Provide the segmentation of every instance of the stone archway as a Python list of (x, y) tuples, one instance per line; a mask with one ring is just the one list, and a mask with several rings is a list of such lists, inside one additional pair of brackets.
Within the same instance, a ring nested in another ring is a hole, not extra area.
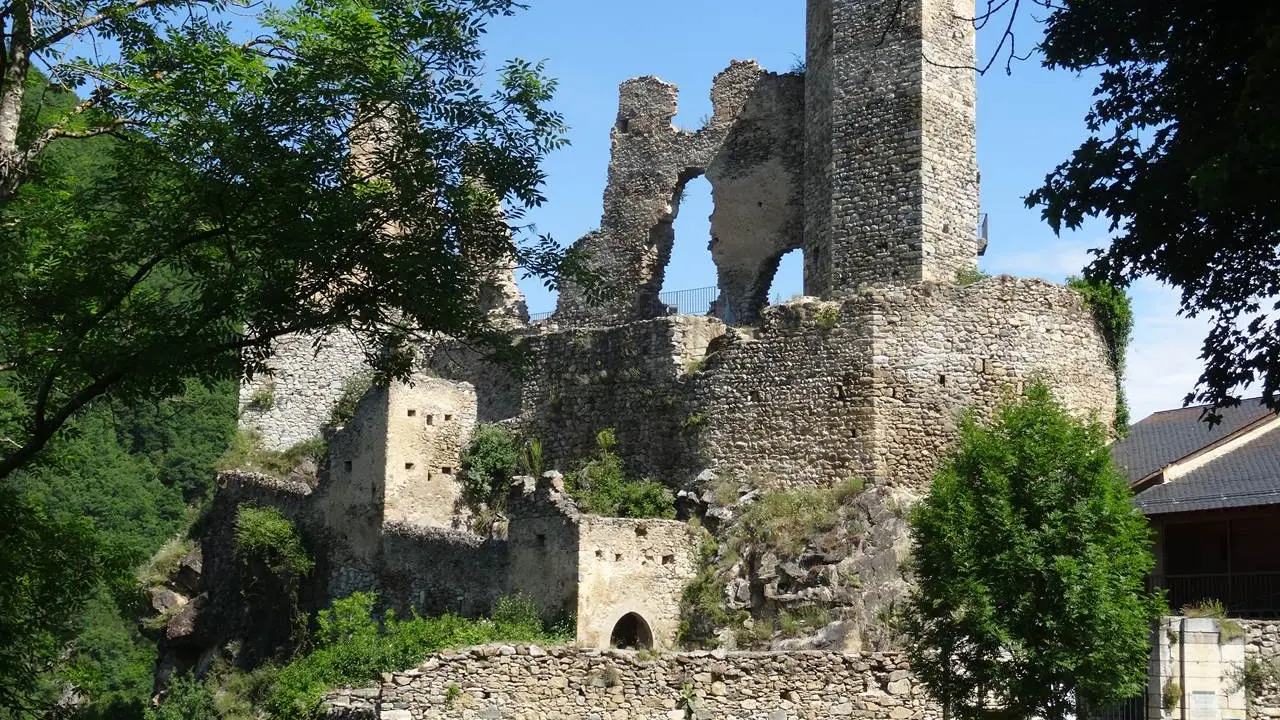
[(648, 623), (638, 613), (630, 612), (620, 618), (614, 626), (610, 638), (610, 646), (614, 648), (641, 650), (652, 650), (654, 646), (652, 632)]

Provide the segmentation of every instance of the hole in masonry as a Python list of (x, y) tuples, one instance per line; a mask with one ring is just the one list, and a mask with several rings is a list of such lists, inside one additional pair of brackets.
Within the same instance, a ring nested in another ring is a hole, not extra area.
[(408, 409), (407, 412), (407, 416), (410, 417), (415, 417), (417, 413), (416, 409)]
[(343, 467), (344, 471), (350, 472), (353, 467), (353, 462), (349, 460), (343, 462)]
[(662, 557), (662, 565), (673, 565), (675, 561), (675, 557), (673, 554), (669, 554)]
[(416, 463), (408, 462), (403, 465), (404, 466), (406, 470), (410, 470), (414, 469)]

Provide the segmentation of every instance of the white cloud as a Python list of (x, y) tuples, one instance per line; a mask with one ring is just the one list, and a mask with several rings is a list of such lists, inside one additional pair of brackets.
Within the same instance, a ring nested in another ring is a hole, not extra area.
[(1203, 361), (1199, 359), (1201, 347), (1209, 326), (1204, 318), (1178, 317), (1179, 298), (1177, 290), (1145, 278), (1136, 282), (1130, 289), (1135, 311), (1135, 327), (1128, 355), (1125, 388), (1130, 405), (1132, 420), (1137, 421), (1156, 411), (1182, 406), (1184, 397), (1193, 389), (1203, 369)]

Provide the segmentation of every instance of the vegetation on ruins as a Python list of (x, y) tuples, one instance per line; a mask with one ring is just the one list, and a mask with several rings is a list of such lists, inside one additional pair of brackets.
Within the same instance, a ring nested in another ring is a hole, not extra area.
[(1139, 277), (1149, 276), (1180, 289), (1182, 314), (1208, 316), (1212, 325), (1203, 345), (1204, 371), (1187, 401), (1232, 404), (1232, 396), (1257, 380), (1270, 407), (1280, 406), (1280, 324), (1275, 297), (1280, 280), (1280, 258), (1274, 250), (1280, 240), (1280, 128), (1273, 120), (1280, 111), (1280, 93), (1274, 92), (1280, 65), (1280, 9), (1273, 3), (1255, 3), (1239, 8), (1188, 0), (1089, 0), (1060, 4), (1038, 3), (1048, 8), (1042, 50), (1046, 66), (1078, 72), (1102, 67), (1093, 106), (1084, 120), (1090, 135), (1027, 199), (1056, 230), (1079, 227), (1090, 217), (1106, 219), (1112, 239), (1084, 272), (1089, 279), (1122, 286)]
[[(732, 609), (726, 603), (725, 588), (735, 570), (742, 568), (749, 583), (759, 584), (756, 574), (762, 558), (768, 554), (780, 559), (795, 557), (804, 551), (812, 541), (843, 526), (846, 531), (856, 534), (860, 529), (842, 513), (842, 508), (864, 490), (864, 481), (852, 478), (831, 487), (805, 487), (765, 492), (744, 507), (729, 526), (720, 532), (722, 542), (704, 531), (699, 548), (699, 570), (685, 589), (681, 601), (681, 619), (677, 637), (684, 646), (707, 647), (718, 645), (718, 633), (725, 629), (734, 630), (739, 647), (768, 647), (776, 634), (791, 637), (826, 626), (827, 609), (814, 605), (796, 608), (773, 608), (764, 614)], [(856, 575), (844, 581), (857, 583)], [(724, 494), (723, 488), (717, 488), (717, 494)]]
[(1159, 594), (1146, 591), (1143, 579), (1153, 566), (1147, 522), (1132, 504), (1122, 475), (1111, 464), (1104, 426), (1071, 418), (1043, 383), (1030, 386), (1023, 397), (1002, 406), (988, 426), (971, 417), (963, 420), (959, 445), (935, 476), (929, 494), (912, 512), (914, 588), (903, 619), (913, 671), (933, 695), (957, 717), (976, 720), (996, 714), (1061, 720), (1087, 708), (1104, 708), (1139, 693), (1146, 684), (1149, 630), (1165, 605)]
[(1131, 300), (1124, 289), (1104, 282), (1076, 277), (1070, 277), (1067, 285), (1078, 292), (1091, 312), (1107, 346), (1109, 355), (1108, 359), (1116, 377), (1116, 405), (1114, 419), (1114, 428), (1119, 437), (1127, 436), (1130, 422), (1128, 405), (1123, 388), (1127, 351), (1132, 335), (1134, 320)]
[(579, 469), (565, 477), (566, 489), (586, 512), (604, 516), (639, 518), (675, 518), (674, 496), (662, 483), (650, 479), (632, 480), (626, 476), (621, 459), (615, 452), (617, 441), (613, 429), (605, 429), (596, 434), (597, 454)]
[(241, 429), (234, 434), (230, 444), (217, 463), (218, 470), (235, 470), (257, 472), (281, 478), (297, 476), (314, 484), (318, 468), (323, 465), (328, 454), (328, 444), (320, 438), (312, 438), (298, 442), (284, 450), (271, 450), (263, 447), (261, 435)]
[(480, 423), (476, 427), (469, 444), (462, 452), (460, 463), (460, 479), (464, 498), (473, 509), (484, 506), (494, 510), (505, 509), (506, 493), (512, 478), (520, 473), (522, 462), (522, 445), (520, 437), (508, 428), (496, 424)]
[(341, 394), (331, 410), (329, 421), (330, 427), (343, 427), (354, 417), (358, 403), (372, 387), (375, 379), (373, 374), (365, 372), (360, 372), (346, 379), (343, 383)]
[[(375, 613), (378, 597), (372, 593), (357, 593), (334, 602), (331, 608), (318, 614), (309, 650), (282, 667), (263, 667), (251, 673), (238, 672), (214, 673), (204, 682), (188, 680), (175, 685), (152, 717), (265, 718), (284, 720), (315, 717), (324, 691), (339, 686), (358, 686), (378, 680), (380, 673), (411, 667), (428, 654), (445, 649), (501, 641), (558, 644), (572, 640), (571, 631), (543, 626), (537, 605), (526, 596), (516, 595), (498, 599), (489, 619), (471, 620), (452, 615), (425, 618), (414, 615), (403, 619), (390, 612), (380, 621)], [(207, 713), (214, 695), (232, 695), (217, 701), (241, 708), (242, 715), (216, 709), (217, 714), (187, 716), (174, 714), (169, 708), (194, 708)]]
[[(491, 74), (479, 42), (488, 19), (519, 10), (515, 0), (397, 1), (329, 0), (243, 8), (213, 0), (75, 0), (57, 5), (15, 1), (3, 12), (6, 62), (0, 85), (0, 402), (0, 479), (31, 463), (68, 421), (107, 394), (127, 402), (174, 394), (187, 376), (212, 381), (261, 371), (276, 339), (291, 333), (354, 332), (380, 377), (404, 377), (413, 366), (413, 340), (438, 331), (496, 349), (506, 348), (475, 301), (485, 269), (512, 255), (523, 268), (554, 283), (564, 256), (549, 238), (517, 243), (497, 206), (517, 225), (524, 209), (543, 202), (541, 158), (564, 143), (561, 118), (546, 108), (556, 86), (537, 65), (513, 59)], [(89, 140), (104, 141), (96, 165), (68, 163), (54, 149)], [(245, 43), (229, 21), (235, 20), (256, 25)], [(29, 68), (36, 61), (52, 68), (51, 81)]]

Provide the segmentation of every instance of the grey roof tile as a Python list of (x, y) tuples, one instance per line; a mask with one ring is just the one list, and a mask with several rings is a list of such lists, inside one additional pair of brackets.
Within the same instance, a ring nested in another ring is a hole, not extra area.
[(1280, 429), (1271, 431), (1183, 476), (1164, 484), (1151, 487), (1135, 496), (1135, 504), (1148, 515), (1266, 505), (1280, 504)]
[(1242, 401), (1239, 406), (1221, 410), (1222, 422), (1212, 428), (1200, 418), (1205, 406), (1182, 408), (1154, 413), (1131, 427), (1129, 436), (1113, 444), (1111, 448), (1112, 457), (1132, 483), (1179, 459), (1221, 439), (1268, 414), (1268, 410), (1256, 398)]

